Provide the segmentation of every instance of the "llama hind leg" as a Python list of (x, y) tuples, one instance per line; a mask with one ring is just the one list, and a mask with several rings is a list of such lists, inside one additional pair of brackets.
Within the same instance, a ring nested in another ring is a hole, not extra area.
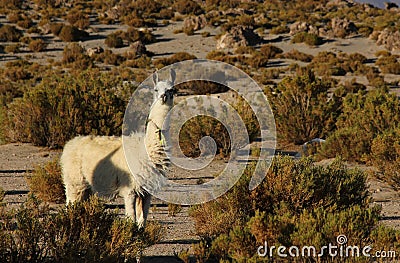
[(146, 223), (146, 221), (148, 214), (150, 206), (151, 199), (151, 195), (147, 193), (145, 193), (142, 195), (137, 196), (136, 201), (135, 207), (136, 217), (136, 221), (139, 227), (140, 228), (144, 228)]

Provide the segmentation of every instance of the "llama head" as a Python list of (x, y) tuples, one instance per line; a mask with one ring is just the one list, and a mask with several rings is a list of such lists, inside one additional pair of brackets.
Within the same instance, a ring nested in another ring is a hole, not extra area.
[(174, 88), (174, 84), (176, 76), (175, 70), (171, 69), (170, 72), (170, 76), (168, 80), (160, 81), (159, 82), (159, 77), (157, 72), (153, 74), (154, 91), (154, 102), (160, 100), (161, 104), (165, 104), (169, 106), (173, 106), (173, 97), (176, 93), (176, 89)]

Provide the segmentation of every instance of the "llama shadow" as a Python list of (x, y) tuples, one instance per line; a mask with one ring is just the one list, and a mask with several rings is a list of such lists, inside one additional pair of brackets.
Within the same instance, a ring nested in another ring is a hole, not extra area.
[[(129, 186), (130, 178), (131, 176), (129, 172), (124, 171), (118, 167), (114, 165), (112, 158), (117, 152), (121, 148), (117, 148), (101, 160), (96, 166), (94, 170), (93, 183), (93, 187), (95, 191), (99, 193), (100, 196), (111, 198), (114, 198), (114, 196), (109, 196), (109, 194), (115, 194), (119, 188)], [(107, 174), (106, 178), (102, 175)], [(116, 178), (115, 175), (120, 175)]]

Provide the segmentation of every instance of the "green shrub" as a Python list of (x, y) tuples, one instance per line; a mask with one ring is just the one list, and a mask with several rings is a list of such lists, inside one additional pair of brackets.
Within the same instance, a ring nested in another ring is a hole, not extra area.
[(360, 91), (355, 94), (348, 94), (345, 98), (343, 104), (343, 112), (338, 119), (337, 124), (337, 131), (327, 138), (327, 142), (323, 146), (321, 154), (325, 157), (334, 157), (338, 155), (346, 159), (354, 161), (366, 161), (371, 151), (371, 144), (376, 137), (395, 128), (400, 122), (400, 103), (398, 98), (384, 89), (379, 89), (366, 92)]
[(36, 39), (38, 40), (32, 40), (29, 44), (29, 49), (34, 52), (40, 52), (45, 50), (47, 46), (47, 43), (41, 39)]
[(163, 233), (163, 228), (159, 225), (150, 221), (145, 231), (140, 231), (132, 220), (120, 218), (117, 212), (105, 210), (104, 204), (94, 197), (87, 201), (70, 205), (60, 208), (55, 212), (48, 207), (42, 204), (31, 195), (27, 202), (15, 211), (8, 211), (0, 206), (0, 216), (2, 220), (0, 224), (0, 262), (117, 262), (132, 261), (147, 247), (159, 241)]
[(93, 134), (98, 135), (120, 135), (124, 112), (133, 87), (125, 85), (120, 87), (120, 78), (103, 73), (96, 70), (90, 70), (75, 74), (66, 74), (62, 76), (51, 76), (45, 79), (35, 87), (25, 93), (23, 98), (15, 99), (7, 108), (7, 137), (12, 141), (31, 142), (36, 145), (56, 147), (62, 147), (66, 141), (77, 135)]
[(15, 27), (14, 26), (6, 25), (0, 25), (0, 41), (3, 42), (18, 42), (21, 37), (23, 36), (22, 32)]
[[(399, 231), (378, 227), (380, 209), (371, 206), (366, 183), (366, 175), (359, 170), (351, 170), (346, 168), (339, 159), (326, 167), (316, 166), (309, 158), (296, 161), (288, 157), (276, 157), (267, 173), (264, 182), (251, 192), (247, 187), (255, 165), (249, 166), (237, 184), (223, 196), (213, 201), (191, 208), (190, 215), (194, 218), (196, 232), (202, 239), (201, 243), (194, 247), (194, 254), (199, 262), (256, 262), (271, 261), (270, 256), (264, 259), (257, 256), (257, 247), (267, 242), (269, 247), (273, 245), (277, 247), (281, 245), (288, 247), (293, 246), (301, 247), (313, 245), (320, 250), (323, 245), (336, 244), (336, 237), (341, 234), (348, 236), (348, 244), (362, 246), (370, 245), (374, 247), (397, 248), (399, 244)], [(313, 258), (291, 258), (295, 262), (313, 261)], [(320, 260), (329, 260), (327, 255)]]
[(65, 197), (65, 191), (63, 181), (61, 175), (61, 169), (58, 158), (48, 162), (42, 166), (37, 166), (34, 171), (32, 175), (28, 176), (27, 180), (31, 192), (37, 196), (40, 199), (46, 202), (64, 203), (66, 198)]
[(287, 77), (280, 82), (276, 89), (270, 88), (268, 92), (271, 104), (275, 117), (279, 138), (285, 141), (301, 144), (314, 138), (321, 138), (328, 134), (334, 127), (336, 115), (339, 107), (336, 97), (330, 100), (328, 95), (328, 91), (331, 87), (330, 83), (319, 79), (311, 72), (309, 71), (300, 76), (291, 77)]
[(323, 39), (320, 37), (314, 34), (305, 32), (302, 32), (298, 33), (293, 36), (292, 43), (304, 43), (310, 46), (317, 46), (323, 44)]

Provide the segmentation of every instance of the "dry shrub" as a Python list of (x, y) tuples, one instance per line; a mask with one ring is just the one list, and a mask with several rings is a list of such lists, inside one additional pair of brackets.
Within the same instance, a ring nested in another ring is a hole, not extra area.
[(310, 46), (317, 46), (323, 44), (323, 39), (320, 37), (314, 34), (305, 32), (300, 32), (293, 36), (292, 41), (292, 43), (304, 43)]
[(40, 52), (45, 50), (47, 46), (47, 43), (41, 39), (36, 39), (38, 40), (32, 40), (29, 44), (29, 49), (34, 52)]
[(78, 27), (76, 28), (84, 29), (88, 28), (90, 24), (89, 18), (90, 17), (81, 10), (77, 8), (74, 8), (69, 11), (66, 17), (66, 20), (72, 25)]
[(63, 41), (66, 42), (74, 42), (82, 40), (88, 36), (88, 33), (82, 30), (81, 30), (74, 26), (68, 25), (64, 25), (59, 33), (58, 37)]
[(311, 62), (314, 57), (312, 55), (301, 52), (295, 49), (288, 52), (283, 55), (285, 58), (290, 59), (296, 60), (304, 62)]
[[(194, 80), (196, 81), (192, 81), (181, 83), (175, 86), (178, 91), (185, 94), (198, 95), (203, 95), (210, 94), (221, 93), (225, 92), (229, 90), (229, 87), (226, 86), (221, 84), (209, 81), (199, 80)], [(225, 75), (224, 72), (218, 71), (220, 72), (216, 72), (209, 78), (221, 79), (225, 79)]]
[(379, 67), (382, 73), (387, 74), (395, 74), (399, 75), (400, 73), (400, 62), (399, 62), (397, 57), (392, 55), (388, 55), (390, 56), (383, 56), (378, 58), (375, 64)]
[(199, 4), (195, 1), (191, 0), (177, 0), (172, 6), (173, 10), (178, 12), (182, 14), (191, 14), (198, 15), (202, 13), (203, 11)]
[(68, 45), (64, 47), (63, 54), (62, 63), (67, 66), (76, 69), (84, 70), (89, 68), (93, 68), (94, 64), (92, 60), (86, 53), (85, 49), (78, 44), (76, 43), (71, 43)]
[(0, 25), (0, 41), (3, 42), (18, 42), (21, 37), (23, 36), (22, 32), (15, 27), (10, 25)]
[(283, 53), (283, 50), (278, 47), (277, 47), (273, 45), (268, 44), (266, 45), (262, 45), (260, 49), (261, 54), (267, 58), (268, 59), (276, 58), (277, 56), (278, 55)]
[(61, 169), (58, 158), (48, 162), (42, 166), (37, 166), (34, 171), (33, 174), (27, 177), (28, 184), (31, 191), (34, 194), (43, 201), (47, 202), (64, 203), (66, 199), (65, 195), (65, 191), (63, 181), (61, 175)]
[[(218, 120), (212, 117), (203, 115), (200, 115), (187, 120), (179, 132), (179, 142), (180, 148), (185, 156), (192, 157), (197, 157), (202, 153), (199, 143), (202, 137), (209, 136), (214, 139), (217, 147), (217, 153), (222, 157), (228, 157), (234, 149), (238, 149), (244, 141), (244, 138), (237, 137), (234, 146), (232, 143), (228, 131), (224, 125)], [(246, 101), (243, 98), (240, 97), (234, 102), (233, 107), (239, 115), (245, 126), (250, 141), (254, 141), (260, 134), (259, 124), (253, 111)], [(225, 118), (226, 124), (234, 128), (235, 123), (228, 123), (233, 119), (228, 112), (226, 116), (224, 114), (221, 118)], [(209, 109), (212, 111), (215, 109)]]
[(186, 52), (178, 52), (171, 56), (166, 58), (162, 58), (156, 59), (153, 63), (155, 67), (159, 69), (172, 64), (183, 61), (188, 60), (196, 59), (196, 56), (190, 54)]
[(108, 47), (113, 48), (119, 48), (123, 47), (123, 40), (119, 33), (112, 33), (106, 36), (105, 43)]
[(120, 38), (123, 40), (127, 41), (128, 43), (132, 43), (138, 41), (140, 41), (145, 44), (151, 43), (155, 42), (156, 39), (154, 35), (148, 30), (144, 30), (142, 31), (137, 29), (133, 27), (129, 27), (126, 32), (122, 31), (118, 31), (109, 35), (111, 37), (114, 39)]
[(173, 217), (175, 216), (182, 211), (182, 206), (178, 204), (168, 203), (168, 215)]
[(24, 16), (23, 15), (22, 19), (17, 22), (17, 25), (22, 28), (27, 29), (31, 28), (34, 24), (34, 23), (30, 17)]
[(107, 49), (102, 53), (98, 55), (97, 54), (96, 61), (100, 61), (106, 64), (113, 65), (117, 66), (121, 64), (125, 61), (125, 58), (118, 54), (114, 54), (112, 51)]
[(51, 23), (50, 26), (50, 30), (52, 33), (53, 34), (56, 36), (58, 36), (60, 33), (64, 25), (65, 24), (59, 23)]
[(15, 54), (20, 52), (21, 45), (19, 44), (10, 44), (12, 45), (7, 45), (4, 49), (5, 52), (8, 53)]
[(159, 224), (150, 222), (145, 230), (139, 230), (136, 224), (130, 219), (119, 218), (117, 211), (106, 211), (104, 205), (97, 197), (92, 197), (86, 202), (71, 204), (66, 207), (59, 208), (55, 213), (48, 206), (41, 204), (35, 197), (30, 196), (27, 202), (15, 211), (8, 211), (0, 206), (0, 216), (3, 220), (0, 225), (0, 262), (123, 262), (132, 261), (147, 247), (159, 241), (164, 233), (163, 229)]
[(398, 127), (393, 130), (389, 130), (384, 133), (379, 135), (372, 141), (371, 148), (371, 152), (369, 156), (369, 163), (378, 169), (380, 173), (379, 177), (387, 182), (397, 189), (400, 189), (400, 128)]
[(150, 68), (151, 66), (151, 58), (146, 55), (142, 55), (142, 56), (128, 60), (124, 63), (125, 66), (135, 68)]
[(3, 201), (5, 196), (5, 192), (3, 188), (0, 187), (0, 208), (3, 204)]

